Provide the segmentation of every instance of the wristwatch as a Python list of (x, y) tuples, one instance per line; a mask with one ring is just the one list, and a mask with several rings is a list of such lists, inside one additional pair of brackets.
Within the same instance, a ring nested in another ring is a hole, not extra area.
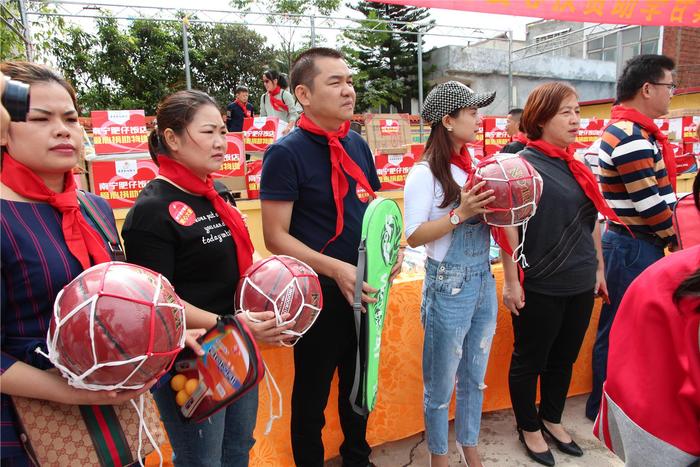
[(449, 220), (452, 225), (458, 225), (462, 222), (459, 216), (455, 211), (455, 209), (452, 209), (449, 213)]

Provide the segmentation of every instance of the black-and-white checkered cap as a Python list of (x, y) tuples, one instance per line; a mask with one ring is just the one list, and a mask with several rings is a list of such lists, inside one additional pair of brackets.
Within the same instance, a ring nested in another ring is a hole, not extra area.
[(425, 100), (421, 115), (424, 120), (432, 124), (438, 122), (445, 116), (459, 109), (466, 108), (479, 108), (487, 106), (492, 103), (495, 98), (496, 92), (486, 93), (475, 93), (467, 86), (462, 83), (455, 81), (449, 81), (437, 85), (431, 90)]

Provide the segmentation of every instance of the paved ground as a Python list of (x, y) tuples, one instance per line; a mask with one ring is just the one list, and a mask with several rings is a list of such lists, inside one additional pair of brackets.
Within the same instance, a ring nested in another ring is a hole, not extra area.
[[(540, 465), (530, 460), (516, 435), (514, 418), (511, 409), (484, 414), (481, 427), (480, 451), (485, 467), (537, 466)], [(555, 457), (557, 466), (566, 467), (618, 467), (624, 464), (604, 447), (592, 434), (592, 424), (583, 414), (587, 395), (568, 399), (563, 421), (569, 432), (585, 452), (584, 456), (580, 458), (573, 457), (560, 453), (553, 444), (550, 445)], [(378, 446), (373, 449), (372, 460), (378, 467), (388, 467), (429, 466), (429, 457), (423, 433), (412, 437)], [(460, 466), (460, 460), (454, 442), (454, 431), (451, 424), (450, 431), (450, 465)], [(340, 459), (332, 459), (326, 463), (326, 467), (341, 467)]]

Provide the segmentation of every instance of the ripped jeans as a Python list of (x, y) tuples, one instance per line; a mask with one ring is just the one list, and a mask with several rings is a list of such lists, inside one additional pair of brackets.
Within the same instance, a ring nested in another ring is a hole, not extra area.
[(494, 279), (489, 268), (489, 245), (488, 228), (482, 224), (463, 224), (454, 231), (451, 246), (442, 262), (427, 258), (421, 310), (421, 318), (425, 333), (423, 353), (424, 415), (428, 449), (432, 454), (443, 455), (448, 453), (448, 408), (456, 382), (456, 402), (455, 429), (457, 442), (464, 446), (477, 446), (479, 437), (485, 374), (491, 345), (496, 326), (497, 302)]

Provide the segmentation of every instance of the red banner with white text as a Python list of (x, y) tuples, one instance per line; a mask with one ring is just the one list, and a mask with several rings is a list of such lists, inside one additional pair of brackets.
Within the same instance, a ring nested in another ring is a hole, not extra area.
[(372, 0), (382, 3), (417, 6), (421, 7), (471, 11), (486, 13), (554, 19), (567, 21), (618, 24), (678, 26), (700, 27), (700, 0), (694, 0), (380, 0)]

